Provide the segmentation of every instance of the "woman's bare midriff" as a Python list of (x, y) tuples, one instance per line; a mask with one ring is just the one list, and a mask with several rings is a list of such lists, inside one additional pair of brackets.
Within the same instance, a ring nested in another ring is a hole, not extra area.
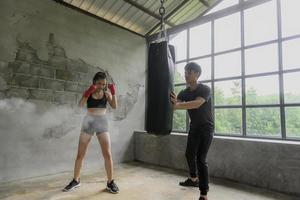
[(91, 115), (105, 115), (106, 113), (106, 108), (88, 108), (87, 111), (88, 114)]

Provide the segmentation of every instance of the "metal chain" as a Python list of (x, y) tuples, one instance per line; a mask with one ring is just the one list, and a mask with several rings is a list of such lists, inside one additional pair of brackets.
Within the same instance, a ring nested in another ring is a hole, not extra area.
[(164, 0), (160, 0), (161, 4), (160, 8), (159, 9), (159, 13), (161, 16), (162, 17), (163, 17), (165, 13), (165, 9), (163, 5), (164, 4)]
[(158, 36), (160, 40), (161, 37), (163, 32), (165, 38), (167, 38), (165, 26), (164, 17), (165, 13), (164, 0), (160, 0), (161, 5), (159, 9), (159, 13), (161, 17), (160, 24), (160, 30), (159, 34)]

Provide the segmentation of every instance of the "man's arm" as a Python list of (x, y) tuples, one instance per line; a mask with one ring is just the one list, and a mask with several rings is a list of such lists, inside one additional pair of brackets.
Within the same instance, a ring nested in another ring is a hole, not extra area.
[(199, 108), (204, 102), (205, 104), (205, 99), (201, 97), (197, 97), (195, 100), (186, 102), (179, 102), (177, 101), (174, 105), (174, 109), (194, 109)]
[(200, 97), (198, 97), (194, 100), (186, 102), (182, 102), (179, 100), (177, 98), (175, 94), (175, 93), (172, 92), (171, 95), (171, 101), (173, 104), (173, 108), (176, 109), (194, 109), (198, 108), (204, 103), (205, 103), (206, 100), (204, 98)]

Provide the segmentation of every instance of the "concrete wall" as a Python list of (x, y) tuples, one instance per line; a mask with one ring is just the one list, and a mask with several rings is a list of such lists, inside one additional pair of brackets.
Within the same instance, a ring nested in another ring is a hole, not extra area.
[[(220, 137), (215, 137), (211, 146), (208, 157), (209, 171), (211, 177), (223, 178), (239, 182), (274, 190), (287, 193), (295, 194), (300, 196), (300, 142), (290, 142), (247, 139), (243, 139)], [(174, 134), (166, 136), (156, 136), (141, 132), (136, 132), (134, 137), (135, 149), (135, 160), (177, 169), (181, 169), (188, 170), (184, 154), (186, 146), (187, 136), (182, 134)]]
[[(109, 110), (110, 126), (114, 162), (121, 162), (133, 159), (133, 147), (132, 138), (134, 130), (142, 130), (144, 126), (144, 114), (140, 108), (144, 108), (144, 89), (146, 61), (146, 42), (143, 38), (65, 7), (51, 0), (0, 0), (0, 182), (17, 179), (67, 171), (72, 171), (76, 154), (81, 121), (86, 110), (79, 110), (76, 105), (84, 90), (91, 82), (93, 75), (96, 71), (106, 71), (109, 75), (108, 80), (117, 84), (117, 97), (119, 101), (119, 108), (115, 110)], [(104, 167), (99, 144), (94, 137), (89, 148), (84, 168)]]

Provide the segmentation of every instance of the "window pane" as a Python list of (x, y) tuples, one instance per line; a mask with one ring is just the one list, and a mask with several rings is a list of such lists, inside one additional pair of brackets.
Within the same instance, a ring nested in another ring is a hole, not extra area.
[(286, 131), (287, 137), (300, 137), (300, 107), (288, 107), (285, 109), (286, 119)]
[(175, 131), (186, 131), (186, 111), (184, 110), (176, 110), (175, 112), (174, 110), (173, 119), (173, 128), (171, 128)]
[(186, 30), (172, 36), (170, 36), (170, 40), (169, 43), (173, 45), (174, 45), (175, 49), (175, 55), (176, 61), (180, 61), (181, 60), (186, 59), (187, 51), (187, 32)]
[[(186, 111), (184, 110), (176, 110), (175, 112), (174, 110), (173, 119), (173, 130), (182, 131), (186, 131)], [(181, 90), (185, 89), (186, 86), (177, 86), (173, 89), (176, 91), (174, 91), (177, 96), (178, 94)]]
[(241, 53), (239, 50), (238, 52), (234, 52), (216, 56), (215, 59), (215, 78), (219, 78), (236, 76), (240, 76), (241, 74)]
[(190, 58), (191, 58), (204, 55), (211, 54), (211, 22), (204, 24), (190, 29)]
[(186, 64), (186, 62), (182, 62), (184, 63), (177, 63), (175, 66), (175, 71), (174, 80), (175, 84), (178, 83), (185, 83), (185, 75), (184, 68)]
[(246, 81), (246, 103), (249, 104), (275, 104), (279, 103), (279, 84), (278, 75), (273, 75), (271, 76), (267, 76), (251, 78), (247, 78)]
[(226, 8), (234, 5), (239, 3), (239, 0), (224, 0), (218, 4), (205, 15), (213, 13), (217, 11), (222, 10)]
[(201, 73), (199, 80), (211, 80), (211, 57), (207, 57), (209, 58), (199, 59), (192, 62), (194, 62), (198, 63), (201, 67), (202, 72)]
[(280, 109), (278, 108), (250, 108), (246, 109), (246, 125), (247, 135), (256, 136), (266, 136), (281, 137), (280, 116)]
[(222, 134), (241, 135), (242, 133), (242, 109), (239, 108), (223, 109), (216, 108), (215, 111), (215, 132), (218, 134)]
[(241, 81), (239, 78), (238, 80), (222, 81), (215, 82), (215, 89), (214, 93), (215, 97), (215, 105), (240, 105), (241, 103)]
[(300, 103), (300, 72), (295, 72), (297, 73), (287, 73), (283, 75), (284, 83), (284, 89), (285, 99), (285, 103)]
[(267, 45), (265, 46), (248, 49), (245, 50), (245, 73), (247, 74), (251, 74), (262, 73), (267, 72), (278, 71), (278, 45), (277, 43), (275, 44)]
[(237, 48), (241, 46), (241, 37), (240, 18), (240, 14), (238, 11), (238, 13), (227, 16), (216, 20), (215, 23), (215, 51), (218, 52), (227, 50)]
[(276, 1), (273, 0), (273, 1), (245, 10), (245, 44), (248, 45), (261, 42), (277, 39), (277, 22), (276, 5)]
[(298, 0), (282, 0), (281, 2), (281, 6), (282, 24), (282, 31), (283, 37), (291, 36), (293, 35), (300, 34), (300, 24), (298, 21), (299, 18), (300, 20), (300, 14), (299, 10), (300, 6), (300, 1)]
[(293, 40), (284, 41), (283, 44), (283, 68), (286, 69), (291, 69), (300, 68), (300, 58), (299, 54), (300, 50), (300, 39), (295, 39)]

